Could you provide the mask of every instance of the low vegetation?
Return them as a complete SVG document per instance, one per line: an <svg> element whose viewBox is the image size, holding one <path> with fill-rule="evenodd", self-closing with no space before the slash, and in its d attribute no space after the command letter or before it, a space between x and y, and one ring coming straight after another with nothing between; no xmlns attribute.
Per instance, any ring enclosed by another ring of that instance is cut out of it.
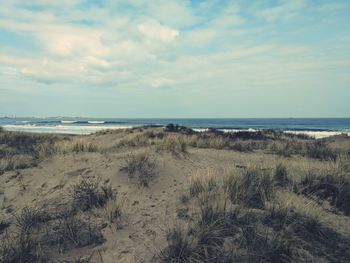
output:
<svg viewBox="0 0 350 263"><path fill-rule="evenodd" d="M125 171L131 179L136 179L139 185L147 187L155 176L157 167L156 163L156 159L152 156L150 152L144 151L135 153L130 153L125 156L124 163L121 168L121 171Z"/></svg>
<svg viewBox="0 0 350 263"><path fill-rule="evenodd" d="M187 145L183 137L174 135L169 135L165 137L164 138L157 146L158 150L162 150L167 151L175 155L186 154L187 152Z"/></svg>
<svg viewBox="0 0 350 263"><path fill-rule="evenodd" d="M0 133L0 174L6 171L19 169L23 169L35 166L43 160L57 154L61 154L85 152L94 152L99 151L98 147L87 139L86 137L75 138L71 136L41 134L18 132L11 132L2 130Z"/></svg>
<svg viewBox="0 0 350 263"><path fill-rule="evenodd" d="M325 185L323 181L319 183L320 177L308 177L308 183L303 177L300 182L295 182L289 177L287 167L279 162L274 168L251 166L239 170L235 169L223 177L196 174L189 179L188 193L189 199L181 203L186 208L178 209L187 213L178 213L179 221L174 226L169 228L167 236L168 244L158 255L162 262L347 262L350 257L350 253L346 248L350 241L350 237L338 230L337 222L327 223L321 214L326 212L314 199L308 200L292 191L290 185L296 183L298 187L302 187L301 194L308 196L310 187ZM331 179L323 174L321 179L334 184L338 183L344 185L343 179ZM326 199L325 192L317 196ZM330 203L334 202L331 197Z"/></svg>
<svg viewBox="0 0 350 263"><path fill-rule="evenodd" d="M36 134L17 132L0 131L0 174L9 170L23 169L35 166L43 160L56 154L64 154L84 152L114 152L126 147L138 148L155 146L157 150L169 152L177 156L188 153L188 147L223 149L244 152L261 151L286 157L290 157L296 155L327 161L335 161L340 155L349 154L349 150L330 147L327 140L317 140L303 135L289 134L278 131L271 130L257 131L241 131L233 133L226 133L213 129L203 132L196 132L188 128L181 126L169 124L164 129L160 128L138 128L127 130L116 131L117 134L124 134L124 136L113 145L109 147L100 147L86 136L78 136L80 137L58 135ZM113 131L106 131L97 135L101 135L111 134Z"/></svg>
<svg viewBox="0 0 350 263"><path fill-rule="evenodd" d="M250 167L239 172L229 174L225 182L226 190L230 198L233 203L238 203L244 205L248 207L257 208L263 208L266 202L271 200L274 195L273 179L269 172L256 167Z"/></svg>
<svg viewBox="0 0 350 263"><path fill-rule="evenodd" d="M76 256L74 260L61 262L94 262L97 257L104 258L93 248L112 236L119 240L116 231L123 228L132 242L159 241L159 234L152 224L156 217L163 214L159 207L166 207L166 243L155 257L162 262L186 263L213 262L349 262L350 230L348 226L350 211L350 150L333 138L318 140L301 135L293 135L271 130L251 132L224 133L213 129L200 133L181 126L169 125L164 128L140 128L118 131L104 131L92 136L67 136L8 132L0 129L0 181L18 192L17 196L4 188L0 188L0 203L4 217L0 219L0 262L55 262L64 255ZM41 183L37 176L49 170L41 169L42 161L57 156L51 169L57 169L54 180ZM34 189L39 189L39 195L28 195L33 201L32 206L23 207L17 201ZM126 256L132 256L125 248L110 253ZM72 169L73 161L66 167L62 167L62 162L71 159L80 164ZM127 177L138 186L150 188L140 189L133 185L122 185ZM38 169L17 171L38 165ZM60 198L64 193L64 201L50 202ZM185 172L173 178L175 171ZM240 156L232 151L243 152ZM160 178L159 183L155 179L156 175ZM100 163L89 163L96 160ZM106 248L111 244L109 239Z"/></svg>
<svg viewBox="0 0 350 263"><path fill-rule="evenodd" d="M55 143L53 151L55 152L53 153L65 154L69 153L90 152L96 152L99 150L97 146L91 142L90 143L87 139L81 138L77 138L79 139L66 140L60 141Z"/></svg>
<svg viewBox="0 0 350 263"><path fill-rule="evenodd" d="M49 212L43 209L32 207L26 207L15 214L13 223L7 223L0 237L2 241L0 245L0 262L8 263L29 262L51 262L50 257L56 254L76 248L87 246L93 244L99 244L103 242L103 237L101 233L101 226L82 213L94 208L100 208L104 207L110 213L105 215L113 222L122 215L121 206L115 206L109 207L111 203L116 204L117 202L116 196L108 184L99 185L96 180L89 178L84 178L81 182L73 186L70 193L71 201L67 203L65 209L60 212Z"/></svg>
<svg viewBox="0 0 350 263"><path fill-rule="evenodd" d="M108 200L114 198L114 194L112 190L110 185L107 184L101 185L99 183L96 179L92 178L83 178L79 184L73 185L70 192L73 202L73 207L79 209L83 211L89 210L95 207L102 207L106 204Z"/></svg>
<svg viewBox="0 0 350 263"><path fill-rule="evenodd" d="M1 236L2 240L0 247L0 261L5 263L32 262L51 262L48 255L62 252L74 248L88 245L101 243L103 239L97 225L82 218L78 215L71 215L57 218L48 216L45 211L27 207L17 215L15 224L11 226L11 231L7 231Z"/></svg>
<svg viewBox="0 0 350 263"><path fill-rule="evenodd" d="M350 213L350 171L347 166L348 159L345 164L335 164L330 167L330 169L324 170L312 171L308 171L306 175L302 177L301 181L298 186L297 192L310 197L315 197L321 200L329 202L333 207L339 210L349 217Z"/></svg>

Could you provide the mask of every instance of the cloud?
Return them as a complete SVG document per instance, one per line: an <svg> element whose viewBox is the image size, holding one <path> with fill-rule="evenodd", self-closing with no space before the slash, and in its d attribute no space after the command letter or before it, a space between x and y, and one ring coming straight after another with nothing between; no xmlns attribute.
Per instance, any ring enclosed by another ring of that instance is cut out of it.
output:
<svg viewBox="0 0 350 263"><path fill-rule="evenodd" d="M65 56L70 56L78 54L87 54L90 56L104 56L108 54L109 48L101 43L102 33L96 30L74 27L60 26L58 27L54 26L45 31L41 31L36 33L38 38L39 38L47 50L47 51L56 55Z"/></svg>
<svg viewBox="0 0 350 263"><path fill-rule="evenodd" d="M307 6L307 0L296 0L292 1L281 1L280 4L279 4L258 10L256 12L257 15L263 18L269 22L274 22L278 20L286 20L299 15L301 10Z"/></svg>
<svg viewBox="0 0 350 263"><path fill-rule="evenodd" d="M138 30L145 36L150 39L165 42L165 43L174 41L179 35L179 31L175 29L168 27L160 25L158 22L145 22L147 23L142 23L137 26Z"/></svg>
<svg viewBox="0 0 350 263"><path fill-rule="evenodd" d="M152 87L157 88L171 85L175 83L172 79L167 79L169 78L160 77L162 78L155 78L150 80L150 84Z"/></svg>
<svg viewBox="0 0 350 263"><path fill-rule="evenodd" d="M284 30L279 28L279 21L286 21L296 16L304 22L303 10L310 10L310 2L305 0L279 1L275 5L265 1L247 7L239 2L221 2L151 1L105 1L102 5L88 4L84 1L58 1L41 0L25 5L20 1L10 1L5 3L0 11L0 27L4 30L16 33L27 41L34 38L38 50L22 49L20 53L16 47L6 47L6 53L0 54L0 63L5 69L0 74L11 74L47 84L58 83L81 83L85 86L96 86L119 88L148 87L153 88L170 86L178 88L188 87L192 88L209 87L214 88L218 85L230 89L253 86L258 83L267 87L289 77L291 71L296 72L299 68L309 72L313 70L326 69L331 65L338 65L345 48L319 60L318 55L326 49L322 44L304 43L299 39L289 39L288 27ZM339 7L335 5L316 5L320 11L328 10L339 11ZM306 23L302 28L308 32L309 28ZM321 65L316 66L315 61Z"/></svg>

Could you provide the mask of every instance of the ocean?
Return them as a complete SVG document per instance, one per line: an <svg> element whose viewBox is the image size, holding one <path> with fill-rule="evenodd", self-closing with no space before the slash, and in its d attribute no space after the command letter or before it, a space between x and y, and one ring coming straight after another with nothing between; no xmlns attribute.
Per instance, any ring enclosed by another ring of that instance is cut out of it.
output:
<svg viewBox="0 0 350 263"><path fill-rule="evenodd" d="M132 118L128 119L122 118L75 118L61 117L39 118L12 118L4 117L0 119L0 124L5 130L48 133L77 134L88 134L105 129L117 129L148 125L157 125L164 126L170 123L186 126L199 131L210 128L214 128L228 132L232 132L242 130L251 130L274 129L294 133L302 133L319 138L325 137L342 133L346 133L350 135L350 118L187 118L167 119L149 118L140 119Z"/></svg>

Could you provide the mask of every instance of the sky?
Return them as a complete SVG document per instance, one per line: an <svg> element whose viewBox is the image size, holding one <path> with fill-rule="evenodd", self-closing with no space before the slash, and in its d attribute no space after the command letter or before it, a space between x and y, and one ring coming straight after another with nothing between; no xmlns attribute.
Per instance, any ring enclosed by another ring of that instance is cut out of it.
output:
<svg viewBox="0 0 350 263"><path fill-rule="evenodd" d="M350 0L254 0L208 1L162 0L156 1L124 0L51 0L0 0L0 116L70 116L136 118L163 118L288 117L350 117Z"/></svg>

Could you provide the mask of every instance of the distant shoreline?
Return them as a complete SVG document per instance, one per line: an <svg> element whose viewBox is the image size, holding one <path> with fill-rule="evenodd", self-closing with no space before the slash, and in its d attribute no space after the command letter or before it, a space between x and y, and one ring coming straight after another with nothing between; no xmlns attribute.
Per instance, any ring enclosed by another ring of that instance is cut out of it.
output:
<svg viewBox="0 0 350 263"><path fill-rule="evenodd" d="M167 125L146 125L124 126L120 125L116 126L103 126L93 125L89 126L77 125L65 125L65 124L53 126L37 126L29 124L24 125L4 125L0 126L7 131L13 131L35 133L67 134L68 135L87 135L91 134L105 130L117 130L147 127L151 126L158 127L164 127ZM209 127L210 128L196 128L186 127L196 132L205 132L214 129L220 132L228 133L247 132L256 132L260 131L269 130L281 131L285 133L300 135L306 135L318 139L344 134L350 136L350 131L332 131L310 130L293 130L271 129L250 129L252 128L244 129L217 129Z"/></svg>
<svg viewBox="0 0 350 263"><path fill-rule="evenodd" d="M171 123L182 126L187 127L196 131L205 131L209 129L213 129L225 132L252 131L274 130L297 134L305 134L317 138L322 138L337 135L343 133L350 134L350 118L325 118L321 119L313 118L260 118L262 119L251 118L213 119L215 118L181 119L175 118L165 119L159 118L145 119L140 119L132 118L128 119L122 118L77 118L55 117L53 118L0 118L0 124L5 130L14 131L63 134L89 134L108 129L127 129L136 127L149 126L163 127Z"/></svg>

